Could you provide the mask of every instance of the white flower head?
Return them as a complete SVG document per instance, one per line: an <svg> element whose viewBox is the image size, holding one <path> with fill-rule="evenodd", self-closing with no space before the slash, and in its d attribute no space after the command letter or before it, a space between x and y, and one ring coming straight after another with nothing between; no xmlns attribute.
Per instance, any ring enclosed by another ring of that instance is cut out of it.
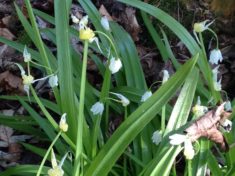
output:
<svg viewBox="0 0 235 176"><path fill-rule="evenodd" d="M163 85L166 81L167 83L167 81L169 78L169 72L167 70L163 70L163 78L162 83Z"/></svg>
<svg viewBox="0 0 235 176"><path fill-rule="evenodd" d="M212 22L208 23L210 21L208 20L204 20L206 21L195 23L194 22L194 26L193 29L194 27L194 32L200 33L208 29L210 25L215 21L213 20Z"/></svg>
<svg viewBox="0 0 235 176"><path fill-rule="evenodd" d="M221 51L218 49L213 49L210 53L209 62L212 64L216 64L217 65L220 60L221 63L223 59Z"/></svg>
<svg viewBox="0 0 235 176"><path fill-rule="evenodd" d="M100 102L96 102L91 108L90 110L93 114L94 115L102 115L102 114L104 110L104 104Z"/></svg>
<svg viewBox="0 0 235 176"><path fill-rule="evenodd" d="M87 27L88 21L88 15L85 16L80 20L79 25L79 30L84 29Z"/></svg>
<svg viewBox="0 0 235 176"><path fill-rule="evenodd" d="M109 68L112 74L117 73L122 67L122 63L120 59L118 57L117 59L113 57L110 59L110 61Z"/></svg>
<svg viewBox="0 0 235 176"><path fill-rule="evenodd" d="M183 143L187 138L187 136L186 135L178 134L174 134L170 136L169 137L171 146L172 145L179 145Z"/></svg>
<svg viewBox="0 0 235 176"><path fill-rule="evenodd" d="M78 24L80 20L75 16L76 15L71 14L71 18L73 23Z"/></svg>
<svg viewBox="0 0 235 176"><path fill-rule="evenodd" d="M61 117L61 119L59 123L59 127L61 131L66 132L67 132L68 128L68 125L66 121L66 115L68 114L64 113Z"/></svg>
<svg viewBox="0 0 235 176"><path fill-rule="evenodd" d="M53 75L49 77L49 84L52 88L58 86L58 76L57 75Z"/></svg>
<svg viewBox="0 0 235 176"><path fill-rule="evenodd" d="M105 16L104 15L101 19L101 24L105 30L109 31L110 29L108 18Z"/></svg>
<svg viewBox="0 0 235 176"><path fill-rule="evenodd" d="M147 91L143 94L141 98L141 102L145 102L146 100L152 96L152 92L149 90Z"/></svg>
<svg viewBox="0 0 235 176"><path fill-rule="evenodd" d="M228 132L230 132L232 129L232 121L231 121L227 119L226 118L222 125L224 129Z"/></svg>
<svg viewBox="0 0 235 176"><path fill-rule="evenodd" d="M152 136L152 142L156 144L157 146L162 140L162 131L155 131Z"/></svg>
<svg viewBox="0 0 235 176"><path fill-rule="evenodd" d="M186 139L184 142L184 154L186 158L186 159L190 160L193 159L193 158L195 154L195 153L192 143L189 139Z"/></svg>
<svg viewBox="0 0 235 176"><path fill-rule="evenodd" d="M26 63L31 61L31 55L28 51L26 46L25 45L23 53L24 61L25 63L26 61Z"/></svg>
<svg viewBox="0 0 235 176"><path fill-rule="evenodd" d="M121 102L124 107L130 104L130 101L124 96L120 94L111 92L110 93L116 96L120 99Z"/></svg>
<svg viewBox="0 0 235 176"><path fill-rule="evenodd" d="M231 111L232 110L232 106L230 101L227 101L224 106L224 109L227 111Z"/></svg>
<svg viewBox="0 0 235 176"><path fill-rule="evenodd" d="M58 165L56 159L53 149L52 148L51 155L51 160L52 168L48 170L48 176L63 176L64 174L64 172L61 166L62 166L62 164Z"/></svg>

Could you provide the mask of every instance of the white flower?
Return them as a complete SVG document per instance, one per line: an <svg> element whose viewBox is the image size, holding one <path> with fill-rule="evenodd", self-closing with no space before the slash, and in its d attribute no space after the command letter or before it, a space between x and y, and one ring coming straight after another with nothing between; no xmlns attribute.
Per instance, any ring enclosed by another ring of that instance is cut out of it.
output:
<svg viewBox="0 0 235 176"><path fill-rule="evenodd" d="M57 75L53 75L49 77L49 84L52 88L58 86L58 76Z"/></svg>
<svg viewBox="0 0 235 176"><path fill-rule="evenodd" d="M222 84L221 86L222 77L219 81L215 81L214 79L213 83L214 89L217 91L221 91L222 89Z"/></svg>
<svg viewBox="0 0 235 176"><path fill-rule="evenodd" d="M195 154L195 152L193 148L192 142L188 139L187 138L184 142L184 154L186 158L186 159L190 160L193 159L193 158Z"/></svg>
<svg viewBox="0 0 235 176"><path fill-rule="evenodd" d="M212 64L216 64L217 65L220 60L221 63L223 59L221 51L219 49L215 49L210 52L209 62Z"/></svg>
<svg viewBox="0 0 235 176"><path fill-rule="evenodd" d="M195 32L199 33L204 31L208 29L210 25L215 21L213 20L212 22L208 23L209 21L210 20L206 20L202 22L195 23L193 29L194 27L194 32Z"/></svg>
<svg viewBox="0 0 235 176"><path fill-rule="evenodd" d="M162 140L162 132L160 131L155 131L152 136L152 142L156 144L157 146Z"/></svg>
<svg viewBox="0 0 235 176"><path fill-rule="evenodd" d="M179 134L176 134L169 136L171 146L172 145L179 145L183 143L184 143L184 154L186 158L186 159L191 160L194 156L195 154L195 150L194 152L193 146L191 140L187 137L189 136Z"/></svg>
<svg viewBox="0 0 235 176"><path fill-rule="evenodd" d="M24 62L30 62L31 60L31 55L28 51L26 45L23 52Z"/></svg>
<svg viewBox="0 0 235 176"><path fill-rule="evenodd" d="M48 176L63 176L64 174L64 170L63 172L62 166L66 157L67 157L67 154L63 157L59 165L57 163L55 155L53 150L52 148L51 155L51 160L52 168L48 170Z"/></svg>
<svg viewBox="0 0 235 176"><path fill-rule="evenodd" d="M169 72L167 70L163 70L163 78L162 83L163 85L166 81L167 83L167 81L169 78Z"/></svg>
<svg viewBox="0 0 235 176"><path fill-rule="evenodd" d="M110 93L116 96L120 99L122 104L124 107L128 105L129 105L130 101L124 96L120 94L111 92Z"/></svg>
<svg viewBox="0 0 235 176"><path fill-rule="evenodd" d="M224 106L224 109L227 111L231 111L232 109L231 102L229 101L227 101Z"/></svg>
<svg viewBox="0 0 235 176"><path fill-rule="evenodd" d="M121 69L122 65L122 63L120 59L118 57L117 59L113 57L110 59L110 61L109 68L112 74L113 74L117 72Z"/></svg>
<svg viewBox="0 0 235 176"><path fill-rule="evenodd" d="M230 132L232 129L232 122L230 120L226 119L225 120L222 125L224 129L228 132Z"/></svg>
<svg viewBox="0 0 235 176"><path fill-rule="evenodd" d="M79 25L79 30L84 29L87 27L88 21L88 15L85 16L80 20Z"/></svg>
<svg viewBox="0 0 235 176"><path fill-rule="evenodd" d="M67 132L68 128L68 125L66 121L66 115L68 114L64 113L61 117L61 119L59 123L59 126L60 130L64 131L62 132Z"/></svg>
<svg viewBox="0 0 235 176"><path fill-rule="evenodd" d="M71 18L73 23L78 24L80 20L75 16L76 15L71 14Z"/></svg>
<svg viewBox="0 0 235 176"><path fill-rule="evenodd" d="M178 134L174 134L170 136L169 137L171 146L172 145L179 145L183 143L187 138L187 136L186 135Z"/></svg>
<svg viewBox="0 0 235 176"><path fill-rule="evenodd" d="M96 102L91 108L90 110L93 114L94 115L102 115L102 114L104 110L104 104L100 102Z"/></svg>
<svg viewBox="0 0 235 176"><path fill-rule="evenodd" d="M141 102L145 102L148 98L152 96L152 92L148 90L149 91L147 91L143 94L141 98Z"/></svg>
<svg viewBox="0 0 235 176"><path fill-rule="evenodd" d="M101 24L105 30L109 31L110 29L108 18L105 16L104 15L101 19Z"/></svg>

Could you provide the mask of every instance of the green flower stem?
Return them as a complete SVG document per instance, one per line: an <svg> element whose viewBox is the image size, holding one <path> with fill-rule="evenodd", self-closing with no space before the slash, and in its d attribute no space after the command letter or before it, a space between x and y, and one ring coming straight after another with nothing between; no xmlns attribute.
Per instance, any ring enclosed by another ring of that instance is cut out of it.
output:
<svg viewBox="0 0 235 176"><path fill-rule="evenodd" d="M191 176L192 176L192 160L187 160L187 166L188 174L186 175Z"/></svg>
<svg viewBox="0 0 235 176"><path fill-rule="evenodd" d="M80 174L80 168L82 165L82 161L83 143L82 137L83 135L83 129L84 111L85 92L86 76L87 63L88 51L88 40L85 40L84 44L83 57L83 61L81 77L81 81L80 96L79 109L79 113L77 123L77 133L76 146L75 157L74 176L79 176Z"/></svg>
<svg viewBox="0 0 235 176"><path fill-rule="evenodd" d="M50 152L55 143L58 139L60 136L62 132L63 131L59 131L59 132L55 138L52 142L47 151L43 158L43 159L37 172L37 175L35 176L40 176L41 172L43 167Z"/></svg>
<svg viewBox="0 0 235 176"><path fill-rule="evenodd" d="M219 49L219 43L217 35L212 29L208 28L209 31L213 34L216 39L216 49Z"/></svg>
<svg viewBox="0 0 235 176"><path fill-rule="evenodd" d="M55 129L59 129L59 127L55 120L53 118L47 110L43 104L40 99L37 95L33 87L31 86L30 85L30 89L33 96L35 100L39 106L43 113L54 128ZM68 143L73 150L75 150L75 145L68 136L64 133L62 133L62 136L64 140Z"/></svg>
<svg viewBox="0 0 235 176"><path fill-rule="evenodd" d="M27 63L27 67L28 75L30 75L30 65L28 61Z"/></svg>
<svg viewBox="0 0 235 176"><path fill-rule="evenodd" d="M35 62L31 60L30 62L35 65L41 67L45 68L51 72L52 73L53 72L52 69L46 66L44 66Z"/></svg>
<svg viewBox="0 0 235 176"><path fill-rule="evenodd" d="M162 108L161 122L161 127L162 133L164 133L165 127L165 116L166 112L165 114L166 108L165 104Z"/></svg>
<svg viewBox="0 0 235 176"><path fill-rule="evenodd" d="M112 46L112 48L113 48L116 55L117 58L118 56L118 55L117 51L113 42L110 38L109 36L104 33L100 31L95 31L95 33L100 34L106 37L109 41Z"/></svg>

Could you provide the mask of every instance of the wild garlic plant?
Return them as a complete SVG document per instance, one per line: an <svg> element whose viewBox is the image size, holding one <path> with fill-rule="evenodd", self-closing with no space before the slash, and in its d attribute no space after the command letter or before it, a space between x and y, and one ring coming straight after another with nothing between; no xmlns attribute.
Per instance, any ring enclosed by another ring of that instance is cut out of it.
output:
<svg viewBox="0 0 235 176"><path fill-rule="evenodd" d="M213 175L230 174L233 170L233 161L234 151L229 151L229 156L219 155L224 164L220 171L217 159L210 150L212 143L205 139L192 140L192 136L184 133L185 127L207 114L212 112L209 105L215 107L215 103L222 102L221 94L222 90L219 67L211 68L221 62L222 58L217 37L210 28L213 23L208 21L194 24L194 32L196 39L178 22L168 14L156 7L138 0L117 0L120 2L135 7L141 11L140 15L149 32L142 35L151 35L164 61L172 61L176 73L170 75L167 70L162 70L163 76L156 91L147 85L136 47L130 35L118 24L105 16L101 16L98 10L90 0L79 0L78 2L84 10L84 16L69 15L71 1L54 1L54 17L32 8L29 0L24 0L28 13L28 20L16 4L17 13L24 28L36 49L24 49L24 44L9 41L0 37L0 41L9 45L24 53L24 58L27 69L18 64L25 87L29 87L28 94L33 96L30 103L27 97L7 97L19 101L29 114L26 118L33 120L33 125L20 121L15 122L20 125L25 125L23 130L38 137L39 141L46 141L49 146L45 149L29 144L23 144L26 148L43 157L41 165L27 165L27 175L34 175L84 176L101 175L175 175L179 174L190 175L202 175L209 168ZM192 57L184 63L179 63L172 51L166 34L162 28L161 33L153 26L147 14L156 19L171 30L187 48ZM56 101L46 100L38 96L32 85L36 81L32 75L29 63L37 65L46 76L40 80L49 78L49 84L56 86L51 89ZM203 41L204 31L210 31L216 39L217 47L211 51L209 59ZM87 65L91 59L97 67L99 76L99 84L95 85L87 79ZM215 125L209 130L223 136L216 127L226 126L228 130L232 128L232 122L218 118ZM25 175L25 165L21 165L11 168L0 174L7 175ZM53 28L40 30L36 24L35 14L52 24ZM52 53L41 37L41 32L48 36L57 48L56 54ZM224 109L232 109L233 104L225 103L223 107L219 105L220 114L227 117L230 113ZM81 50L75 50L71 44L71 37L75 37ZM186 162L178 161L176 157L181 154L181 150ZM226 133L224 138L230 139L235 136L231 133ZM36 103L40 107L39 111L33 108L32 103ZM8 124L0 114L0 122ZM179 163L185 171L177 171ZM220 144L226 144L223 140L219 140ZM60 117L59 123L55 120ZM68 153L72 156L70 161ZM194 99L196 103L193 107ZM196 100L199 95L200 99Z"/></svg>

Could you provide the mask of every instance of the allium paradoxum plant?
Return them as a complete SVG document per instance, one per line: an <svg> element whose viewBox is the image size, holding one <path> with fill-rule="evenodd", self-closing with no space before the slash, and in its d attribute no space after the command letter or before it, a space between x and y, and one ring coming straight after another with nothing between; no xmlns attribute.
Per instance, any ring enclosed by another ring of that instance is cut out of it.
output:
<svg viewBox="0 0 235 176"><path fill-rule="evenodd" d="M88 26L88 16L84 16L80 21L76 16L72 15L71 14L72 21L77 24L79 25L79 36L80 40L91 43L95 41L101 53L103 53L99 44L99 41L95 34L96 33L100 34L107 38L111 45L114 51L115 51L116 57L112 56L110 56L110 58L108 61L108 69L110 70L111 74L115 74L116 73L122 68L122 64L121 60L118 56L117 52L113 43L111 39L104 33L100 31L94 31L90 28ZM101 116L104 110L104 99L101 100L92 105L91 109L90 109L94 116L95 115L99 115ZM105 15L104 17L102 17L100 22L103 27L106 31L110 31L110 28L108 19ZM108 53L108 58L110 54L111 53Z"/></svg>
<svg viewBox="0 0 235 176"><path fill-rule="evenodd" d="M56 158L54 153L53 148L54 145L61 135L62 133L66 133L68 131L68 127L69 127L66 120L66 113L64 113L61 117L58 127L58 131L59 131L57 135L52 142L47 151L41 163L36 176L40 176L42 169L50 152L51 152L51 160L52 168L48 170L48 176L63 176L64 174L64 170L63 172L62 166L67 156L67 152L65 155L62 159L59 165L57 163Z"/></svg>
<svg viewBox="0 0 235 176"><path fill-rule="evenodd" d="M23 52L24 61L27 65L27 74L23 67L19 64L16 63L16 64L20 70L22 79L23 81L24 90L27 94L29 97L29 93L30 87L33 83L47 79L49 79L49 84L52 88L58 86L58 78L56 74L49 75L42 78L36 79L31 75L30 70L30 63L32 63L39 66L42 66L32 61L31 56L31 55L28 51L26 45Z"/></svg>
<svg viewBox="0 0 235 176"><path fill-rule="evenodd" d="M212 110L205 113L205 107L204 107L200 105L196 105L196 107L193 107L194 114L196 110L201 111L196 113L197 114L204 114L198 119L193 123L184 131L187 134L174 134L169 137L171 146L172 145L179 145L183 143L184 143L184 154L186 158L190 160L194 157L195 153L193 146L193 142L196 142L199 138L204 137L205 137L214 142L220 145L220 148L224 151L228 151L229 147L221 131L219 131L219 127L223 127L225 129L231 129L232 123L232 122L228 120L228 119L231 114L231 112L227 112L225 107L228 102L224 103Z"/></svg>

